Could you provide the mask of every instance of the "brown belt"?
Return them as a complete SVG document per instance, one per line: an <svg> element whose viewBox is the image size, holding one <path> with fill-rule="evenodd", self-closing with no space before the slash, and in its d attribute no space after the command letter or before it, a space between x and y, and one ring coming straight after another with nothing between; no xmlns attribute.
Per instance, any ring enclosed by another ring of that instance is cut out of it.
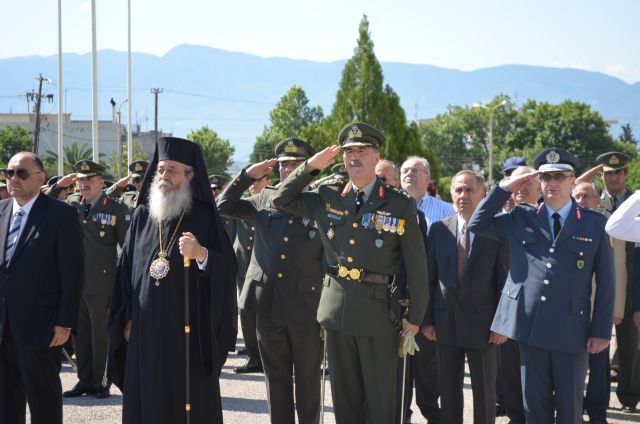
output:
<svg viewBox="0 0 640 424"><path fill-rule="evenodd" d="M346 278L357 282L383 285L387 286L395 281L395 276L393 275L383 274L371 272L362 269L352 268L350 269L344 266L340 265L338 266L328 266L327 273L335 277Z"/></svg>

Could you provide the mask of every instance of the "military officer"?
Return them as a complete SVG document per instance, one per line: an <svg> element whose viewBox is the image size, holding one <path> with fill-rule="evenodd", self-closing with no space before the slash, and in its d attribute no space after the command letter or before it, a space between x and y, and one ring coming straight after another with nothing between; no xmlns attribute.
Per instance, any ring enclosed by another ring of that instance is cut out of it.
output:
<svg viewBox="0 0 640 424"><path fill-rule="evenodd" d="M279 188L273 200L276 207L315 220L325 248L325 259L328 268L317 316L318 320L327 330L328 354L336 423L393 423L394 417L398 332L416 334L425 312L427 297L427 274L425 249L416 218L416 202L402 190L382 184L375 174L375 167L380 158L379 148L384 147L385 137L379 130L365 123L352 123L343 128L338 137L339 146L331 146L313 156L295 170ZM407 319L402 323L393 323L389 316L390 293L395 289L395 281L401 257L406 265L406 279L411 298ZM342 148L349 181L319 187L310 192L304 190L318 172L332 164Z"/></svg>
<svg viewBox="0 0 640 424"><path fill-rule="evenodd" d="M295 422L294 407L293 378L295 378L295 406L299 423L318 423L320 415L320 365L322 358L322 341L316 316L324 272L322 261L323 247L315 221L308 216L299 218L274 206L273 198L277 188L268 186L259 194L246 198L240 197L252 183L268 174L277 160L281 181L316 151L310 145L300 139L288 138L278 143L275 149L276 158L250 166L234 179L218 200L218 208L222 214L239 219L254 220L256 229L253 252L240 298L240 307L255 312L258 344L267 384L271 423L284 424Z"/></svg>
<svg viewBox="0 0 640 424"><path fill-rule="evenodd" d="M102 190L104 166L84 159L75 165L79 194L71 194L66 201L76 207L83 222L85 257L85 283L80 305L80 310L74 340L78 369L78 383L70 390L63 393L63 397L77 397L85 394L94 395L98 398L109 398L109 387L103 383L108 349L107 338L107 317L111 294L115 280L115 273L117 258L117 245L122 246L130 219L129 211L126 206L106 196Z"/></svg>
<svg viewBox="0 0 640 424"><path fill-rule="evenodd" d="M141 160L132 162L129 166L130 175L122 178L108 188L106 191L107 196L118 200L123 203L131 209L133 209L137 206L138 195L142 182L145 173L149 163L148 161ZM127 189L134 187L136 189Z"/></svg>
<svg viewBox="0 0 640 424"><path fill-rule="evenodd" d="M612 253L608 238L604 231L605 217L598 212L580 207L570 196L575 179L574 171L579 161L570 153L558 148L548 148L535 158L535 171L516 176L501 182L477 208L468 226L469 231L480 236L507 241L510 253L510 269L491 328L493 332L518 341L520 345L521 378L526 422L530 424L549 423L554 422L578 424L582 422L582 397L589 353L596 354L607 348L611 333L614 302L614 277ZM540 185L544 201L539 207L517 206L509 213L497 215L510 193L517 191L537 175L541 178ZM593 314L590 301L592 278L595 273L596 285Z"/></svg>

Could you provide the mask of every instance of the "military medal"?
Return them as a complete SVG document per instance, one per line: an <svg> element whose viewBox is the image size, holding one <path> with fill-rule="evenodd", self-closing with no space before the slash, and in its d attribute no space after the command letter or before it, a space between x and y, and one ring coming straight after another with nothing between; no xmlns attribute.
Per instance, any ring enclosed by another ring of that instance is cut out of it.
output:
<svg viewBox="0 0 640 424"><path fill-rule="evenodd" d="M155 286L160 286L160 280L166 277L170 269L170 264L168 258L168 250L176 235L179 226L184 215L184 211L183 211L171 237L166 246L163 247L162 238L162 222L158 223L159 235L159 250L158 257L150 264L149 271L151 277L156 280L155 282Z"/></svg>
<svg viewBox="0 0 640 424"><path fill-rule="evenodd" d="M333 239L335 234L334 233L333 227L330 227L328 231L327 232L327 237L331 240Z"/></svg>
<svg viewBox="0 0 640 424"><path fill-rule="evenodd" d="M368 227L369 220L370 218L370 213L365 213L367 214L364 214L361 221L361 225L366 228Z"/></svg>
<svg viewBox="0 0 640 424"><path fill-rule="evenodd" d="M304 217L302 221L303 226L307 227L310 221L310 218Z"/></svg>
<svg viewBox="0 0 640 424"><path fill-rule="evenodd" d="M404 219L399 219L398 221L397 230L397 234L399 235L403 235L405 231L404 227L405 221Z"/></svg>
<svg viewBox="0 0 640 424"><path fill-rule="evenodd" d="M384 217L383 220L383 227L384 231L385 231L389 232L391 228L390 221L390 217Z"/></svg>
<svg viewBox="0 0 640 424"><path fill-rule="evenodd" d="M377 216L377 219L375 223L375 228L377 231L381 231L383 228L383 221L384 217L382 216Z"/></svg>
<svg viewBox="0 0 640 424"><path fill-rule="evenodd" d="M397 229L397 218L391 218L391 222L390 231L392 233L396 233Z"/></svg>

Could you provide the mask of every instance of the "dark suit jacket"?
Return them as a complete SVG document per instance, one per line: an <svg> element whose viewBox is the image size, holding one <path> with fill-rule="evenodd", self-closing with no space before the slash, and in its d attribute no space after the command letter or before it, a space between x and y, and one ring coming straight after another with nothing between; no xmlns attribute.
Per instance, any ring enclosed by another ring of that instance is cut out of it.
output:
<svg viewBox="0 0 640 424"><path fill-rule="evenodd" d="M427 254L429 274L430 302L426 319L426 325L435 325L438 342L442 344L473 348L485 347L488 343L490 328L507 274L507 260L506 251L499 241L489 239L475 235L471 247L471 251L460 286L457 285L457 215L432 224L429 234Z"/></svg>
<svg viewBox="0 0 640 424"><path fill-rule="evenodd" d="M53 327L56 325L69 328L74 327L77 319L84 274L84 257L82 228L76 211L73 207L43 194L39 194L30 212L15 249L9 266L3 257L12 211L13 198L0 201L0 344L6 326L9 326L13 338L19 347L35 349L48 346L52 337Z"/></svg>

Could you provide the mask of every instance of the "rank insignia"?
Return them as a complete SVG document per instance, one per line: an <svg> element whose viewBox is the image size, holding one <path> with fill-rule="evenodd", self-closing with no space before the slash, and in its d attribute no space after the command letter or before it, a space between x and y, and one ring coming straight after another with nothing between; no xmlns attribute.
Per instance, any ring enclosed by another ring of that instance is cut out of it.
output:
<svg viewBox="0 0 640 424"><path fill-rule="evenodd" d="M331 240L333 239L335 234L333 229L331 226L327 232L327 236L329 240Z"/></svg>

